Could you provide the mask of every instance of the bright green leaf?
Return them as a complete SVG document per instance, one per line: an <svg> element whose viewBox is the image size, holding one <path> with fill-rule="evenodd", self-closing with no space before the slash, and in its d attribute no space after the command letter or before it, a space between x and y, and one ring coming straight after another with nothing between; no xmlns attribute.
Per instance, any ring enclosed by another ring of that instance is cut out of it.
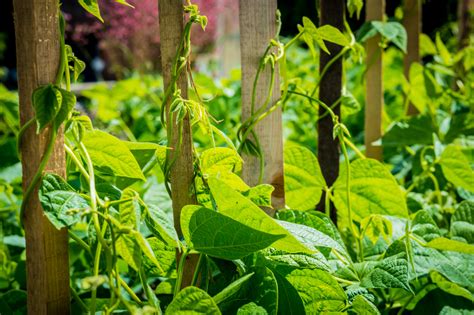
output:
<svg viewBox="0 0 474 315"><path fill-rule="evenodd" d="M284 235L284 237L276 241L273 245L276 249L284 250L291 253L298 252L311 254L313 251L302 244L286 230L273 219L266 214L257 206L249 200L223 182L215 178L210 178L208 182L213 197L216 203L219 213L223 214L253 229L266 232L275 235Z"/></svg>
<svg viewBox="0 0 474 315"><path fill-rule="evenodd" d="M104 22L104 20L102 19L99 7L98 2L97 0L78 0L79 4L88 12L97 18L102 22Z"/></svg>
<svg viewBox="0 0 474 315"><path fill-rule="evenodd" d="M204 291L196 287L191 286L185 288L179 292L169 305L166 310L165 315L196 315L200 314L211 315L220 315L221 313L219 309L213 299Z"/></svg>
<svg viewBox="0 0 474 315"><path fill-rule="evenodd" d="M439 250L452 251L464 253L469 254L474 254L474 245L472 245L462 242L445 238L444 237L440 237L432 240L425 245L427 247L434 248Z"/></svg>
<svg viewBox="0 0 474 315"><path fill-rule="evenodd" d="M285 191L286 203L290 208L300 210L313 210L318 203L321 197L323 188L327 187L317 159L311 151L301 146L289 146L284 149Z"/></svg>
<svg viewBox="0 0 474 315"><path fill-rule="evenodd" d="M33 94L32 105L35 111L35 117L37 124L37 133L43 130L48 124L54 120L61 108L62 100L62 92L55 86L51 84L42 86L34 90Z"/></svg>
<svg viewBox="0 0 474 315"><path fill-rule="evenodd" d="M452 144L453 145L448 145L441 155L439 162L441 166L444 175L451 183L457 187L461 187L474 193L474 172L471 167L469 161L465 155L464 155L459 146Z"/></svg>
<svg viewBox="0 0 474 315"><path fill-rule="evenodd" d="M270 234L263 231L255 229L218 212L198 206L188 205L183 208L181 214L181 225L185 239L190 247L200 252L211 256L230 260L239 259L259 250L264 249L285 236L284 234Z"/></svg>

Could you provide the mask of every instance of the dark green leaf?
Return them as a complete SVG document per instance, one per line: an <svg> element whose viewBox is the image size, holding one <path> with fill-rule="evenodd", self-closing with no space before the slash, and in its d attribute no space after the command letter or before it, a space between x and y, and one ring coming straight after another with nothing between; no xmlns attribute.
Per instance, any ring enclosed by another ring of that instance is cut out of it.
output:
<svg viewBox="0 0 474 315"><path fill-rule="evenodd" d="M196 315L200 314L211 315L220 315L221 313L219 309L213 299L204 291L196 287L189 286L185 288L179 292L167 308L165 314L168 315Z"/></svg>

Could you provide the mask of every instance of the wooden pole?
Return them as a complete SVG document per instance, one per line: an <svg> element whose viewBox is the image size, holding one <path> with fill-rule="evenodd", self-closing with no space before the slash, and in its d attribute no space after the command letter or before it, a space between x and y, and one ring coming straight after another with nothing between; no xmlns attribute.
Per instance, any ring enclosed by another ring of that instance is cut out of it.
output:
<svg viewBox="0 0 474 315"><path fill-rule="evenodd" d="M173 139L168 139L170 147L179 153L177 157L171 156L174 161L170 171L170 180L174 221L175 228L179 236L182 237L182 231L180 225L180 218L181 210L185 205L196 204L196 199L192 187L194 183L193 147L192 132L188 114L183 120L182 140L179 149L178 126L174 125ZM159 0L159 19L160 29L162 70L164 81L164 90L168 89L171 79L172 67L181 39L184 27L184 17L183 2L180 0ZM189 286L192 280L194 269L197 263L198 255L188 255L183 274L182 287ZM184 70L177 83L183 98L187 97L188 84ZM169 112L169 102L166 106L166 111ZM172 121L167 123L175 123L174 115Z"/></svg>
<svg viewBox="0 0 474 315"><path fill-rule="evenodd" d="M419 40L420 35L421 31L421 17L422 13L420 0L404 0L404 11L403 24L407 32L407 53L404 58L404 73L406 78L410 77L409 76L409 71L412 63L420 61ZM414 115L418 113L417 108L411 103L409 103L407 111L407 115Z"/></svg>
<svg viewBox="0 0 474 315"><path fill-rule="evenodd" d="M338 138L333 139L333 121L324 108L320 105L319 110L319 117L326 116L319 120L318 127L318 159L321 166L322 172L328 186L331 186L335 181L339 172L339 161L340 151ZM330 107L341 97L342 87L342 75L343 59L339 57L329 68L321 82L319 89L319 99ZM343 31L344 16L345 8L344 0L320 0L320 26L327 24L331 25ZM338 45L326 42L326 45L331 54L329 55L323 51L320 52L320 76L322 71L331 59L341 51L342 47ZM336 224L337 220L336 209L331 205L330 217ZM340 117L340 104L333 108L334 113ZM320 209L324 209L324 201L319 206Z"/></svg>
<svg viewBox="0 0 474 315"><path fill-rule="evenodd" d="M469 37L473 30L474 26L474 17L473 13L474 9L474 0L460 0L458 4L458 30L459 28L458 37L458 45L459 49L463 49L469 45Z"/></svg>
<svg viewBox="0 0 474 315"><path fill-rule="evenodd" d="M276 13L277 5L277 0L239 0L240 16L240 39L242 74L242 116L243 122L251 116L252 93L254 81L260 61L271 39L275 36L277 29ZM275 189L272 196L272 204L275 209L283 208L285 204L284 191L282 126L281 108L278 108L255 126L254 130L264 154L264 175L263 182L273 185ZM256 88L255 103L255 111L262 106L268 94L271 78L270 66L268 64L265 69L260 75ZM259 159L253 156L244 155L243 178L251 186L258 184L260 169ZM268 107L274 105L280 97L278 66L275 70L275 80L272 91L272 95ZM274 211L265 209L272 216Z"/></svg>
<svg viewBox="0 0 474 315"><path fill-rule="evenodd" d="M383 49L379 46L380 40L380 34L368 39L366 47L367 55L366 64L368 68L366 72L366 95L365 118L365 138L366 156L381 161L383 158L382 146L371 144L375 141L381 138L382 132L383 95ZM366 21L382 21L385 10L385 0L367 0L366 7Z"/></svg>
<svg viewBox="0 0 474 315"><path fill-rule="evenodd" d="M58 231L43 214L36 190L31 196L25 209L24 224L26 239L26 249L27 289L28 293L27 304L29 314L68 314L70 310L68 247L68 236L66 228ZM22 126L34 116L34 111L32 105L32 93L38 86L50 83L54 81L59 65L60 59L58 5L58 0L14 0L15 29L20 111L20 122ZM44 150L48 143L50 127L37 136L34 126L27 129L21 143L23 178L23 191L25 191L38 169ZM60 130L55 144L54 150L46 169L65 177L65 155L63 147L64 140L62 130Z"/></svg>

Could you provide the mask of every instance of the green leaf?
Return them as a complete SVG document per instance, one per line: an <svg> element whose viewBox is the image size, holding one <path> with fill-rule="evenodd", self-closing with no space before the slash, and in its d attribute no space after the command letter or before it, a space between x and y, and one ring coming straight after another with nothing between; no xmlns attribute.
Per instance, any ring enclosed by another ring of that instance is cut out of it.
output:
<svg viewBox="0 0 474 315"><path fill-rule="evenodd" d="M459 204L451 219L450 233L453 238L458 239L460 238L470 244L474 244L474 202L465 200Z"/></svg>
<svg viewBox="0 0 474 315"><path fill-rule="evenodd" d="M447 279L442 275L436 271L432 271L430 274L431 280L442 290L450 294L463 297L471 301L472 302L474 302L474 298L471 292L468 290L452 282Z"/></svg>
<svg viewBox="0 0 474 315"><path fill-rule="evenodd" d="M32 105L35 111L35 119L37 123L37 133L41 132L48 124L54 120L61 108L62 100L62 93L56 86L52 84L47 84L49 85L42 86L36 89L33 93Z"/></svg>
<svg viewBox="0 0 474 315"><path fill-rule="evenodd" d="M254 187L252 187L248 190L242 192L242 195L248 198L254 203L258 206L263 207L272 207L271 202L271 197L274 190L274 186L267 184L261 184Z"/></svg>
<svg viewBox="0 0 474 315"><path fill-rule="evenodd" d="M217 147L206 150L201 154L200 159L202 171L204 173L210 173L214 174L220 170L226 170L231 171L236 173L241 171L242 165L242 159L236 151L228 148L221 147Z"/></svg>
<svg viewBox="0 0 474 315"><path fill-rule="evenodd" d="M308 247L326 247L332 249L334 249L343 254L346 254L345 248L341 246L338 242L331 238L327 235L317 230L307 226L295 223L288 222L284 221L279 221L277 222L286 229L297 239Z"/></svg>
<svg viewBox="0 0 474 315"><path fill-rule="evenodd" d="M298 292L304 304L305 309L307 313L311 313L334 312L340 311L346 306L347 297L344 291L333 277L328 272L316 269L307 269L299 270L297 269L284 276Z"/></svg>
<svg viewBox="0 0 474 315"><path fill-rule="evenodd" d="M156 276L163 277L172 278L176 277L176 251L175 246L171 246L166 244L159 239L155 237L151 237L146 239L156 257L158 257L161 269L157 267L155 263L146 256L142 256L142 261L144 268L149 276Z"/></svg>
<svg viewBox="0 0 474 315"><path fill-rule="evenodd" d="M420 144L433 145L433 135L436 131L431 118L428 114L425 115L418 115L393 123L388 127L388 131L382 136L382 142L384 146L408 146L416 144Z"/></svg>
<svg viewBox="0 0 474 315"><path fill-rule="evenodd" d="M164 270L160 263L157 259L156 255L148 241L140 232L133 230L132 229L131 234L133 238L140 248L142 253L158 268L160 272L164 273Z"/></svg>
<svg viewBox="0 0 474 315"><path fill-rule="evenodd" d="M346 36L338 29L331 25L327 24L318 28L317 31L319 37L328 42L331 42L341 46L345 47L350 45L350 43Z"/></svg>
<svg viewBox="0 0 474 315"><path fill-rule="evenodd" d="M252 277L250 285L250 289L252 293L252 301L261 306L270 314L277 315L278 305L278 284L273 272L269 268L265 267L257 267L254 277Z"/></svg>
<svg viewBox="0 0 474 315"><path fill-rule="evenodd" d="M120 223L124 225L133 229L138 230L140 222L141 214L141 207L139 201L139 196L137 192L131 189L126 188L122 193L121 199L127 201L120 203L119 207Z"/></svg>
<svg viewBox="0 0 474 315"><path fill-rule="evenodd" d="M147 226L153 235L163 240L166 244L171 245L175 245L179 246L179 239L171 219L164 211L159 208L151 205L146 207L145 214L145 222Z"/></svg>
<svg viewBox="0 0 474 315"><path fill-rule="evenodd" d="M79 4L88 12L97 18L103 23L104 21L101 16L100 10L99 7L97 0L78 0Z"/></svg>
<svg viewBox="0 0 474 315"><path fill-rule="evenodd" d="M347 8L349 12L350 17L352 17L355 12L358 20L360 17L360 13L363 7L363 0L347 0Z"/></svg>
<svg viewBox="0 0 474 315"><path fill-rule="evenodd" d="M368 288L402 288L406 290L411 292L408 282L408 262L404 259L396 259L388 258L381 261L374 266L373 269L363 276L361 283L362 286Z"/></svg>
<svg viewBox="0 0 474 315"><path fill-rule="evenodd" d="M110 169L115 176L140 180L146 180L136 160L126 145L120 140L105 132L98 130L94 130L92 131L87 131L83 139L83 143L86 147L89 154L93 162L94 166Z"/></svg>
<svg viewBox="0 0 474 315"><path fill-rule="evenodd" d="M327 235L331 238L339 243L341 247L345 249L345 245L341 237L337 228L330 219L323 213L316 211L309 211L285 210L281 210L276 213L277 219L281 220L305 225L321 232Z"/></svg>
<svg viewBox="0 0 474 315"><path fill-rule="evenodd" d="M289 207L293 209L304 210L314 209L321 197L323 188L327 187L317 159L311 151L301 146L290 146L285 148L284 153L285 187L285 192L286 202Z"/></svg>
<svg viewBox="0 0 474 315"><path fill-rule="evenodd" d="M265 231L270 234L277 235L283 235L284 237L276 241L272 246L278 249L292 253L299 252L310 254L314 252L302 244L286 230L270 217L266 214L257 206L249 200L223 182L215 178L209 178L208 183L213 197L218 208L218 212L235 220L253 229L261 231Z"/></svg>
<svg viewBox="0 0 474 315"><path fill-rule="evenodd" d="M380 215L371 215L361 220L361 235L366 236L373 245L381 238L388 243L392 236L392 225L390 221L386 218Z"/></svg>
<svg viewBox="0 0 474 315"><path fill-rule="evenodd" d="M354 220L359 221L363 218L372 214L380 214L407 217L408 213L405 198L395 179L384 165L377 161L372 159L359 159L351 162L350 175L350 194L353 218ZM347 216L348 218L346 187L346 168L342 168L338 177L334 185L334 194L333 198L335 205L338 210L338 222L346 226L348 225Z"/></svg>
<svg viewBox="0 0 474 315"><path fill-rule="evenodd" d="M410 224L412 225L411 232L421 237L426 241L429 241L440 236L440 231L436 223L428 212L424 210L419 210L421 211L416 212L415 216Z"/></svg>
<svg viewBox="0 0 474 315"><path fill-rule="evenodd" d="M269 248L261 252L265 258L267 263L271 266L282 265L289 266L297 268L316 268L328 271L331 271L331 268L326 258L319 252L311 255L307 254L289 253L282 251L276 250L272 248Z"/></svg>
<svg viewBox="0 0 474 315"><path fill-rule="evenodd" d="M377 315L380 314L380 313L376 306L362 295L357 295L352 302L351 309L357 314Z"/></svg>
<svg viewBox="0 0 474 315"><path fill-rule="evenodd" d="M234 300L236 296L239 297L238 294L242 289L242 288L246 286L251 278L254 274L254 272L253 272L239 278L230 284L213 297L214 301L219 305L225 303L229 303L230 300Z"/></svg>
<svg viewBox="0 0 474 315"><path fill-rule="evenodd" d="M46 215L51 223L58 229L71 226L75 224L81 220L81 213L90 208L88 200L77 192L59 176L55 174L47 173L42 177L42 184L39 190L39 199Z"/></svg>
<svg viewBox="0 0 474 315"><path fill-rule="evenodd" d="M135 241L132 236L128 234L123 234L116 242L116 250L119 256L132 268L138 272L141 261L141 254L139 245Z"/></svg>
<svg viewBox="0 0 474 315"><path fill-rule="evenodd" d="M458 309L448 306L444 306L440 312L439 315L472 315L472 310L464 309Z"/></svg>
<svg viewBox="0 0 474 315"><path fill-rule="evenodd" d="M244 305L238 309L237 314L238 315L264 315L268 314L266 310L262 307L252 302L249 303Z"/></svg>
<svg viewBox="0 0 474 315"><path fill-rule="evenodd" d="M389 41L391 42L406 54L407 44L407 34L405 28L400 23L396 22L388 22L372 21L371 23L377 31Z"/></svg>
<svg viewBox="0 0 474 315"><path fill-rule="evenodd" d="M213 299L204 291L196 287L191 286L185 288L179 292L169 305L166 310L165 315L196 315L200 314L213 315L220 315L221 313L219 309Z"/></svg>
<svg viewBox="0 0 474 315"><path fill-rule="evenodd" d="M285 235L271 234L255 229L237 221L227 216L212 210L199 206L189 205L182 208L181 219L181 225L185 239L189 246L199 252L215 257L231 260L242 258L252 253L265 248L269 246L279 239L285 237Z"/></svg>
<svg viewBox="0 0 474 315"><path fill-rule="evenodd" d="M449 51L446 47L442 41L439 33L437 33L436 35L435 44L436 42L436 47L442 60L445 65L450 66L453 64L453 59Z"/></svg>
<svg viewBox="0 0 474 315"><path fill-rule="evenodd" d="M434 248L440 250L452 251L464 253L469 254L474 254L474 245L472 245L462 242L445 238L444 237L440 237L432 240L425 245L427 247Z"/></svg>
<svg viewBox="0 0 474 315"><path fill-rule="evenodd" d="M474 172L471 167L467 158L462 152L460 147L456 145L452 144L448 145L441 155L439 162L441 166L444 175L453 185L457 187L461 187L474 193Z"/></svg>
<svg viewBox="0 0 474 315"><path fill-rule="evenodd" d="M427 55L436 55L437 53L437 49L435 45L428 35L423 33L424 34L420 34L420 41L419 45L420 49L420 53L421 57L423 57Z"/></svg>
<svg viewBox="0 0 474 315"><path fill-rule="evenodd" d="M54 120L54 126L57 130L60 127L63 122L67 120L76 103L76 97L72 92L62 89L58 88L59 92L60 92L62 97L61 99L61 103L59 111L58 111Z"/></svg>
<svg viewBox="0 0 474 315"><path fill-rule="evenodd" d="M295 288L284 276L279 274L278 272L274 272L275 277L277 281L278 287L278 299L279 305L278 310L278 314L295 315L304 314L305 312L303 301Z"/></svg>
<svg viewBox="0 0 474 315"><path fill-rule="evenodd" d="M420 63L414 62L410 65L409 76L409 96L408 94L409 99L418 110L421 114L425 112L428 105L427 101L429 98L427 94L425 82L424 68Z"/></svg>

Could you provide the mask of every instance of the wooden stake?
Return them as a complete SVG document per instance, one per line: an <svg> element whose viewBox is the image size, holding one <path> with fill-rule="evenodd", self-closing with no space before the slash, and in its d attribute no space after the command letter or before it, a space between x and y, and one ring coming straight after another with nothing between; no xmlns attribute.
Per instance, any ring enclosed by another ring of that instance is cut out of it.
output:
<svg viewBox="0 0 474 315"><path fill-rule="evenodd" d="M175 229L181 238L182 232L180 225L180 216L182 208L186 205L192 204L196 204L196 199L192 189L194 182L193 147L192 132L188 115L187 114L183 121L182 142L179 148L178 128L175 124L173 135L173 139L168 139L172 148L179 153L175 159L170 171L171 190L173 211ZM167 89L171 80L172 67L182 36L184 25L184 17L183 2L180 0L159 0L159 21L160 27L161 49L162 70L164 81L164 89ZM190 286L195 268L199 255L188 255L183 274L182 287ZM178 86L181 90L181 95L186 98L188 86L184 71L178 81ZM169 112L169 102L166 107L167 112ZM168 123L176 122L174 118ZM177 258L178 263L180 255L178 253Z"/></svg>
<svg viewBox="0 0 474 315"><path fill-rule="evenodd" d="M275 36L277 29L276 16L277 0L240 0L239 4L240 10L240 36L242 75L242 116L243 122L251 116L252 93L254 81L260 61L271 39ZM278 108L255 126L254 130L264 154L264 175L263 182L273 185L275 189L272 196L272 204L275 209L283 208L285 204L284 191L282 125L281 108ZM260 169L259 159L253 156L244 155L243 176L246 183L253 186L258 184ZM261 107L268 94L271 78L271 72L269 64L260 75L256 88L255 110ZM278 70L277 66L275 70L276 75L271 98L268 107L274 105L280 97ZM272 216L275 211L266 210Z"/></svg>
<svg viewBox="0 0 474 315"><path fill-rule="evenodd" d="M29 199L24 216L24 224L26 239L26 252L27 286L28 296L27 301L28 313L36 315L45 314L68 314L70 310L69 273L68 252L68 236L66 228L58 231L43 214L36 189ZM20 110L20 121L22 126L34 116L32 104L32 92L41 85L50 83L54 81L58 68L60 59L58 5L58 0L14 0L15 28ZM23 188L24 192L37 171L51 131L48 127L42 134L36 135L36 124L26 130L21 144L23 179ZM55 145L54 150L46 169L65 177L65 155L63 147L63 133L60 129Z"/></svg>
<svg viewBox="0 0 474 315"><path fill-rule="evenodd" d="M367 54L366 64L368 68L366 74L366 95L365 118L365 138L366 156L381 161L383 158L382 146L378 145L374 146L372 143L381 138L382 132L383 95L383 49L379 46L380 38L378 34L374 37L368 39L366 48ZM368 0L366 4L366 21L382 21L385 10L385 0Z"/></svg>
<svg viewBox="0 0 474 315"><path fill-rule="evenodd" d="M409 71L412 63L421 61L420 60L419 43L419 39L421 31L421 17L422 13L421 8L421 0L404 0L404 11L403 24L407 32L408 37L407 40L407 53L404 58L404 73L406 78L410 77L409 76ZM418 113L417 108L410 102L407 111L407 115L414 115Z"/></svg>
<svg viewBox="0 0 474 315"><path fill-rule="evenodd" d="M320 105L319 110L319 117L326 116L319 120L318 127L318 159L321 166L322 172L328 186L331 186L335 181L339 173L339 161L340 151L338 138L333 139L333 121L324 108ZM343 59L341 57L331 65L321 81L319 89L319 99L330 107L341 97L342 87L342 75ZM320 25L330 24L343 32L343 27L345 7L344 0L320 0ZM320 74L331 59L341 51L342 47L338 45L326 42L326 45L331 54L329 55L322 50L320 54ZM330 217L335 224L337 220L336 209L331 205ZM340 104L333 108L334 113L340 117ZM324 209L324 202L321 202L318 208Z"/></svg>

